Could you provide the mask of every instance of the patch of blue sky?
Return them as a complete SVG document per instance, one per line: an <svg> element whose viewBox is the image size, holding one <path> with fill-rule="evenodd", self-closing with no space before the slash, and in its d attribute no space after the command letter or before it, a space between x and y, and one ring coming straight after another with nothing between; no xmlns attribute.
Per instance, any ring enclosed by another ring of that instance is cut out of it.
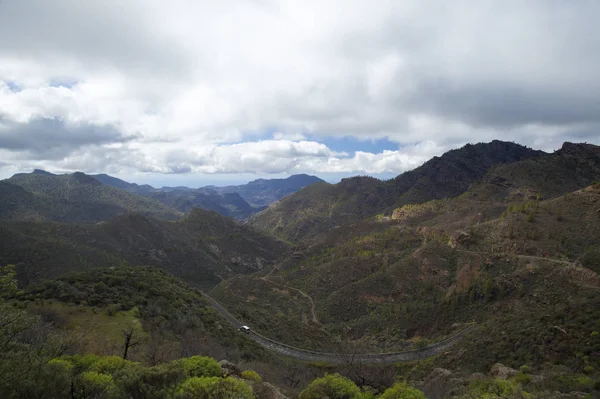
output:
<svg viewBox="0 0 600 399"><path fill-rule="evenodd" d="M308 138L324 144L333 151L340 152L345 152L349 154L353 154L357 151L360 151L372 153L380 153L386 150L391 150L393 151L398 150L398 144L385 139L373 139L361 140L350 137L334 137L318 138L309 136Z"/></svg>
<svg viewBox="0 0 600 399"><path fill-rule="evenodd" d="M52 78L49 82L49 86L52 87L64 87L70 89L72 89L78 82L76 79L64 77L55 77L57 78Z"/></svg>
<svg viewBox="0 0 600 399"><path fill-rule="evenodd" d="M16 92L20 92L22 89L16 82L9 80L8 81L4 81L5 85L7 86L9 90L16 93Z"/></svg>

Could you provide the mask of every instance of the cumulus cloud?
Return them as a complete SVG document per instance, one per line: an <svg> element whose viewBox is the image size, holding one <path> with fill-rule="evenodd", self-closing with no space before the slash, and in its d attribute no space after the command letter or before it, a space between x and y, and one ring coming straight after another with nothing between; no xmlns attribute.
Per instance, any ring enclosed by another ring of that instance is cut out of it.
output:
<svg viewBox="0 0 600 399"><path fill-rule="evenodd" d="M449 3L435 0L327 1L174 1L60 0L0 1L0 154L19 169L38 163L50 168L71 168L156 173L277 173L314 172L399 173L450 148L471 142L507 139L550 151L566 140L598 142L600 122L600 81L596 77L600 61L600 44L596 21L600 6L596 1L561 2L508 0L502 2L458 0ZM319 141L338 137L360 140L385 138L399 147L375 153L361 151L360 144L346 154Z"/></svg>

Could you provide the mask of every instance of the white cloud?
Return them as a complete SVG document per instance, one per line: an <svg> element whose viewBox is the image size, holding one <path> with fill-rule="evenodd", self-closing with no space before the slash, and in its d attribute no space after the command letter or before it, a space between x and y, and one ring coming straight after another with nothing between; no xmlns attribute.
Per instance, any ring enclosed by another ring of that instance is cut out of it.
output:
<svg viewBox="0 0 600 399"><path fill-rule="evenodd" d="M67 126L99 126L120 132L109 137L131 156L116 156L110 142L90 138L88 145L61 146L61 157L25 157L35 152L2 147L6 160L21 169L37 163L49 168L72 168L161 173L201 172L206 173L291 173L302 170L316 172L398 173L448 149L469 142L505 139L547 149L557 148L562 140L597 141L600 122L600 81L596 76L600 61L600 49L596 18L600 10L598 2L488 1L330 1L199 1L35 0L0 2L0 122L27 125L45 118L60 120ZM343 155L315 141L331 136L362 140L386 138L399 144L401 150ZM87 129L70 130L85 141ZM66 87L54 87L56 81L72 82ZM271 140L264 140L265 132L274 132Z"/></svg>

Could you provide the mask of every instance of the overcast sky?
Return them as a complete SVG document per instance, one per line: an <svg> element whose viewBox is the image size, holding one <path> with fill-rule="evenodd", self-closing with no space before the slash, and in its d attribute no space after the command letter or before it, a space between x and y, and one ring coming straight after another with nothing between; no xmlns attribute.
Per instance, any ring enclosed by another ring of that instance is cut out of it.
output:
<svg viewBox="0 0 600 399"><path fill-rule="evenodd" d="M0 0L0 178L37 168L58 172L104 172L139 182L198 185L308 172L334 180L339 176L361 174L389 177L415 167L433 156L466 143L503 139L550 151L559 148L563 141L600 143L600 35L598 25L600 1L592 0L455 0L451 1L395 0L233 0L209 1L189 0Z"/></svg>

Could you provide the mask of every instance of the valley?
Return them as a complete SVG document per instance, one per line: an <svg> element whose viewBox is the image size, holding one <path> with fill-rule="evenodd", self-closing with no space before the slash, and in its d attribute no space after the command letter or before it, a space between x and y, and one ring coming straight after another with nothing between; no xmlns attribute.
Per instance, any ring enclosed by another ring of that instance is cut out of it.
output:
<svg viewBox="0 0 600 399"><path fill-rule="evenodd" d="M156 384L154 391L174 389L166 376L173 369L173 384L183 384L182 359L204 356L231 362L243 370L257 372L281 394L295 397L324 374L346 378L361 391L380 395L401 379L430 398L480 398L500 386L510 390L509 398L581 397L598 393L600 375L600 147L588 144L565 143L560 150L550 154L498 140L455 149L389 181L362 176L345 179L336 185L302 178L300 183L256 181L245 186L194 189L141 186L102 175L53 175L40 171L15 176L0 183L0 262L4 264L2 310L29 322L12 336L11 323L0 325L0 337L7 338L5 374L23 355L31 360L31 378L41 378L50 363L103 374L123 393L136 384ZM245 213L220 212L198 198L206 195L244 202L254 211ZM86 366L80 356L119 357L129 362L114 369L98 369L98 358ZM18 389L29 396L36 390L25 378ZM250 385L257 398L266 385L256 380ZM79 374L73 382L89 388L94 385ZM12 383L7 377L0 383L0 392L8 392ZM142 375L156 372L160 383ZM252 329L246 334L237 330L242 324Z"/></svg>

